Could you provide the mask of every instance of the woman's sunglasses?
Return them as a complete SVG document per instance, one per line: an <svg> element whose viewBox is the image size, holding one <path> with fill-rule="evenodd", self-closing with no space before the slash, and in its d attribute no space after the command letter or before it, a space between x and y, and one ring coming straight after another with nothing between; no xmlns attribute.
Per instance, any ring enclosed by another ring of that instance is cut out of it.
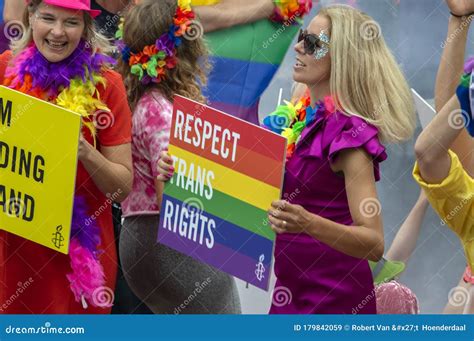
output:
<svg viewBox="0 0 474 341"><path fill-rule="evenodd" d="M318 36L314 34L310 34L305 30L300 30L298 38L298 42L304 41L304 50L306 54L310 54L314 56L317 60L322 59L329 51L329 38L323 30L322 30Z"/></svg>

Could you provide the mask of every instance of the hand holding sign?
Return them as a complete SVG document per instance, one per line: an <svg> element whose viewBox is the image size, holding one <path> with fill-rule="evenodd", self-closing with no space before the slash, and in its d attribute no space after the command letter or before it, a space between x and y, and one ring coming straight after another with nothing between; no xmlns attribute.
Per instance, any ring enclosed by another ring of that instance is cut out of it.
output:
<svg viewBox="0 0 474 341"><path fill-rule="evenodd" d="M165 182L169 180L173 175L175 168L174 170L173 164L173 160L172 158L167 151L163 151L160 153L160 157L157 164L157 170L159 175L157 176L157 180L160 181Z"/></svg>
<svg viewBox="0 0 474 341"><path fill-rule="evenodd" d="M299 233L304 232L308 233L308 229L312 221L312 216L314 216L301 206L292 204L284 200L277 200L272 202L272 206L268 211L268 218L272 229L277 233Z"/></svg>
<svg viewBox="0 0 474 341"><path fill-rule="evenodd" d="M86 159L91 152L95 152L97 150L81 135L79 140L78 153L78 159L82 161L82 160Z"/></svg>

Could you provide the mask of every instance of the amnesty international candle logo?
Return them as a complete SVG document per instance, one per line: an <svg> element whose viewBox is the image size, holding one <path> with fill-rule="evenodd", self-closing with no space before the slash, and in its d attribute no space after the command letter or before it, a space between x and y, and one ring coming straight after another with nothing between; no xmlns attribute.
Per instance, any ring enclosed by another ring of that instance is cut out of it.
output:
<svg viewBox="0 0 474 341"><path fill-rule="evenodd" d="M267 223L267 211L272 201L280 198L286 147L286 139L281 136L244 121L182 97L175 95L169 150L174 162L175 173L172 179L166 184L163 196L157 241L263 289L268 291L269 277L264 272L271 267L275 236Z"/></svg>
<svg viewBox="0 0 474 341"><path fill-rule="evenodd" d="M81 123L80 116L64 109L5 87L0 86L0 229L4 230L63 253L68 254L70 228L72 214L78 145Z"/></svg>
<svg viewBox="0 0 474 341"><path fill-rule="evenodd" d="M64 244L64 238L62 235L62 227L61 225L56 227L56 232L53 233L53 237L52 242L54 246L58 249L60 249Z"/></svg>

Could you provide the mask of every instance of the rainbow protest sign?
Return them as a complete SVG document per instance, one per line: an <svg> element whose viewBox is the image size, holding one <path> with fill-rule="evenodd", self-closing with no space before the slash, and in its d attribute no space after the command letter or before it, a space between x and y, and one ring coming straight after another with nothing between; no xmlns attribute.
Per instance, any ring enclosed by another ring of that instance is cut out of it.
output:
<svg viewBox="0 0 474 341"><path fill-rule="evenodd" d="M271 265L275 236L268 224L267 211L272 201L280 198L284 167L286 139L281 136L244 121L177 95L174 100L173 119L170 135L169 151L174 160L175 174L165 187L161 210L158 237L159 242L248 282L262 289L268 290Z"/></svg>

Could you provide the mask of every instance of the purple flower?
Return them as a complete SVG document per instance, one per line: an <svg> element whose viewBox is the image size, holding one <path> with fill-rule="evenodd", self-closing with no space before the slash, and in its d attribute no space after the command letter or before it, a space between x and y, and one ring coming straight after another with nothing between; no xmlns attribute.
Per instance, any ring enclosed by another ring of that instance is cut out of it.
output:
<svg viewBox="0 0 474 341"><path fill-rule="evenodd" d="M166 32L165 34L161 35L159 39L156 42L156 48L165 52L167 56L168 56L172 55L174 48L174 42Z"/></svg>

